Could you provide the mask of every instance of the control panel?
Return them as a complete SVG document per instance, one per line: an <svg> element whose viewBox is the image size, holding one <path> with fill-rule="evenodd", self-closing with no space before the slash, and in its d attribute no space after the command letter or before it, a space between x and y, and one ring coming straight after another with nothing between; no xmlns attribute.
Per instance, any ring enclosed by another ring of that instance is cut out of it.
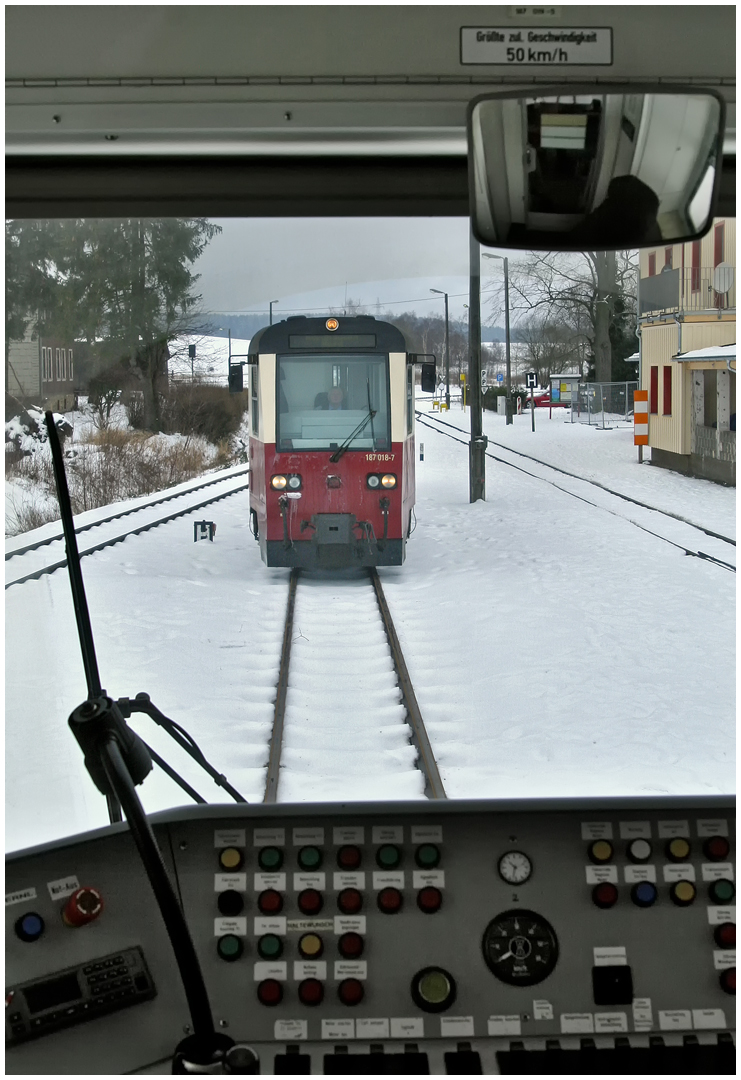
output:
<svg viewBox="0 0 741 1080"><path fill-rule="evenodd" d="M217 1028L257 1051L262 1073L509 1073L734 1072L735 941L734 804L730 799L649 799L194 807L151 818L197 948ZM6 868L6 1068L9 1073L168 1073L174 1048L188 1031L189 1015L169 939L127 827L122 825L8 857Z"/></svg>

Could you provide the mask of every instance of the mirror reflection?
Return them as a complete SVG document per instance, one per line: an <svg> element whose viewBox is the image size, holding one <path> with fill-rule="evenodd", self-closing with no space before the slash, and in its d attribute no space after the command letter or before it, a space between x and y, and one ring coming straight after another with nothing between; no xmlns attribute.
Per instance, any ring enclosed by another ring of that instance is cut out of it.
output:
<svg viewBox="0 0 741 1080"><path fill-rule="evenodd" d="M541 96L506 94L477 99L469 113L469 150L474 233L485 245L570 250L626 248L697 237L707 230L712 214L724 120L722 101L712 93L634 92L629 88L598 88L585 92L576 87L566 95L545 91Z"/></svg>

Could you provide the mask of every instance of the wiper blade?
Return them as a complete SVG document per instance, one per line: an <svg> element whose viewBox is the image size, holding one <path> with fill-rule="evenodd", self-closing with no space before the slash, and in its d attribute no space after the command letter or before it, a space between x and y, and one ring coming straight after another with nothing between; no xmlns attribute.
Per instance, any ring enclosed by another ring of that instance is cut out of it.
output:
<svg viewBox="0 0 741 1080"><path fill-rule="evenodd" d="M376 411L371 409L363 420L357 426L337 450L331 455L329 460L334 463L338 461L353 441L362 431L365 427L373 418L376 414Z"/></svg>

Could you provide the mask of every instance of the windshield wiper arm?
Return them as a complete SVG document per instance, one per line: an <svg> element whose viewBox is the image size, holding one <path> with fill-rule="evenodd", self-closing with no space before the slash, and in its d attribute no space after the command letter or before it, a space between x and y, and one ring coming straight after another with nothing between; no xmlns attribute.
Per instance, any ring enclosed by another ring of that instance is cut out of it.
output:
<svg viewBox="0 0 741 1080"><path fill-rule="evenodd" d="M375 410L370 409L367 415L334 453L330 457L330 462L337 462L348 448L352 442L362 431L365 427L373 418L376 414Z"/></svg>

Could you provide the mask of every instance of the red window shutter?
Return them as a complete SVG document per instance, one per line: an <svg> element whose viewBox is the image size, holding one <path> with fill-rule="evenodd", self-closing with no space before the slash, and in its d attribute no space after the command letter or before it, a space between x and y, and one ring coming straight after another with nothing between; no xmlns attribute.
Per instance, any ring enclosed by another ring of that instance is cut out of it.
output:
<svg viewBox="0 0 741 1080"><path fill-rule="evenodd" d="M650 373L650 414L658 414L658 366L652 366Z"/></svg>
<svg viewBox="0 0 741 1080"><path fill-rule="evenodd" d="M691 287L693 292L699 290L700 286L700 269L701 245L699 241L692 242L692 264Z"/></svg>
<svg viewBox="0 0 741 1080"><path fill-rule="evenodd" d="M714 230L714 268L724 261L724 224L718 224Z"/></svg>
<svg viewBox="0 0 741 1080"><path fill-rule="evenodd" d="M650 277L655 276L656 272L656 253L654 252L649 254L648 261L648 273Z"/></svg>
<svg viewBox="0 0 741 1080"><path fill-rule="evenodd" d="M672 411L672 370L671 366L664 366L663 371L663 415L671 415Z"/></svg>

